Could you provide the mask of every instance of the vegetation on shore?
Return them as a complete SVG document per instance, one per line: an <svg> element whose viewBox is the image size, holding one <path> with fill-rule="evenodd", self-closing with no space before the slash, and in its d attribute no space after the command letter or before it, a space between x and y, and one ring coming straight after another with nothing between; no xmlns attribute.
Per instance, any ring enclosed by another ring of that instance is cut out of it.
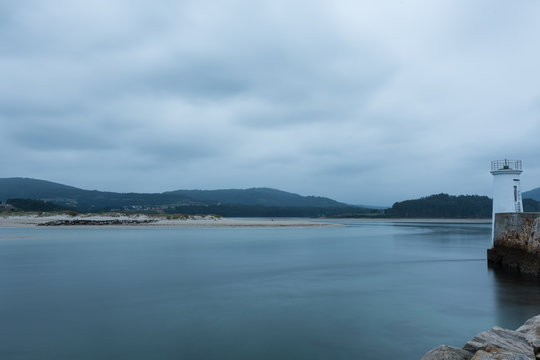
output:
<svg viewBox="0 0 540 360"><path fill-rule="evenodd" d="M289 207L281 206L243 205L223 204L225 205L207 205L203 206L199 205L186 206L182 206L166 209L164 213L202 214L216 214L226 217L308 217L312 218L333 217L348 213L355 214L364 213L368 213L375 210L352 206L339 206L326 207L304 206L291 206Z"/></svg>
<svg viewBox="0 0 540 360"><path fill-rule="evenodd" d="M528 198L524 198L526 199L523 199L523 207L525 212L540 212L540 201L537 201L533 199Z"/></svg>
<svg viewBox="0 0 540 360"><path fill-rule="evenodd" d="M220 219L224 217L214 214L197 214L193 215L185 214L166 214L162 213L158 214L141 213L111 212L89 213L83 213L71 210L55 211L32 211L12 210L10 211L0 211L0 217L21 216L43 217L62 216L67 216L75 218L78 217L101 217L110 218L133 217L137 217L141 215L147 218L158 220L195 220L203 218L208 219Z"/></svg>
<svg viewBox="0 0 540 360"><path fill-rule="evenodd" d="M492 199L486 196L470 195L465 195L455 196L442 193L425 197L419 199L409 200L394 203L392 207L384 210L373 210L369 212L357 213L345 213L334 217L345 218L441 218L474 219L491 218L492 214ZM532 199L523 199L524 212L540 212L540 202Z"/></svg>
<svg viewBox="0 0 540 360"><path fill-rule="evenodd" d="M490 218L492 214L492 200L486 196L467 195L454 196L442 193L413 200L408 200L394 203L393 207L386 210L385 214L390 217L409 218L472 218L476 219L481 218Z"/></svg>
<svg viewBox="0 0 540 360"><path fill-rule="evenodd" d="M319 218L323 217L332 218L461 218L475 219L490 218L492 210L492 200L486 196L468 195L454 196L442 193L413 200L408 200L394 203L392 207L387 209L369 209L353 206L313 207L289 207L242 205L201 205L179 206L162 209L138 210L122 211L114 210L91 213L106 216L119 216L141 214L168 219L189 219L202 216L225 217L304 217ZM18 214L30 214L44 215L63 214L75 216L81 213L75 209L42 200L24 199L10 199L5 203L11 207L10 212ZM532 199L523 199L524 210L528 212L535 212L540 211L540 202Z"/></svg>
<svg viewBox="0 0 540 360"><path fill-rule="evenodd" d="M17 198L13 199L8 199L5 203L12 206L14 210L21 211L46 212L71 211L76 211L75 208L57 204L52 202L42 200L32 199L28 199Z"/></svg>
<svg viewBox="0 0 540 360"><path fill-rule="evenodd" d="M176 207L200 207L221 206L285 207L325 208L350 206L328 198L316 196L306 196L270 188L231 189L219 190L180 190L158 193L120 193L81 189L65 185L37 179L19 178L0 178L0 200L19 198L20 199L39 199L49 201L59 205L75 208L82 212L95 212L121 210L141 211L148 212L169 209Z"/></svg>
<svg viewBox="0 0 540 360"><path fill-rule="evenodd" d="M0 207L0 211L32 212L65 212L73 214L84 213L104 213L110 216L115 213L157 215L180 219L201 214L213 214L226 217L270 217L355 218L491 218L492 200L486 196L468 195L455 196L442 193L412 200L397 202L389 209L373 209L345 204L326 198L314 196L303 196L274 189L264 188L217 190L182 190L160 193L119 193L84 190L64 185L36 179L9 178L0 180L0 200L5 201ZM525 198L522 203L526 212L540 212L540 199ZM528 193L535 195L535 190Z"/></svg>

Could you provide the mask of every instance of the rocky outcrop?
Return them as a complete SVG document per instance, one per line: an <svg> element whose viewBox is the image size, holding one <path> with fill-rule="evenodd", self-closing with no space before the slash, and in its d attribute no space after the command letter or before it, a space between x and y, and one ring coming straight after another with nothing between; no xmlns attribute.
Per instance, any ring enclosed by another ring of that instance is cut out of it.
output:
<svg viewBox="0 0 540 360"><path fill-rule="evenodd" d="M526 321L525 324L516 330L518 332L524 334L527 341L533 348L535 354L539 359L540 357L540 314Z"/></svg>
<svg viewBox="0 0 540 360"><path fill-rule="evenodd" d="M512 353L501 351L488 352L483 350L479 350L474 356L471 360L529 360L530 358L523 354L516 353Z"/></svg>
<svg viewBox="0 0 540 360"><path fill-rule="evenodd" d="M525 275L533 277L540 277L540 255L531 253L518 247L506 246L498 244L491 249L488 249L487 254L488 262L491 267L494 267L513 270Z"/></svg>
<svg viewBox="0 0 540 360"><path fill-rule="evenodd" d="M532 347L528 342L524 334L515 331L504 329L499 327L495 327L490 330L481 333L477 335L471 340L465 344L464 349L472 353L475 353L481 350L490 353L499 353L503 352L524 354L529 358L534 359L534 352Z"/></svg>
<svg viewBox="0 0 540 360"><path fill-rule="evenodd" d="M421 360L470 360L473 356L471 353L465 350L445 345L442 345L428 352Z"/></svg>
<svg viewBox="0 0 540 360"><path fill-rule="evenodd" d="M428 352L421 360L531 360L540 359L540 315L530 319L522 326L515 331L501 328L495 327L490 330L480 333L466 343L462 349L442 345Z"/></svg>

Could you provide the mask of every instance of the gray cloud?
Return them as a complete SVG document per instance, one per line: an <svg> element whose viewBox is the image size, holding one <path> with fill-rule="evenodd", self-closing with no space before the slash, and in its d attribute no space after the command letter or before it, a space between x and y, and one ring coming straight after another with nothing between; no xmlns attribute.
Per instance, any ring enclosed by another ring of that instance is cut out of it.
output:
<svg viewBox="0 0 540 360"><path fill-rule="evenodd" d="M540 5L532 0L514 4L458 1L364 2L341 0L330 3L321 1L204 2L184 1L97 1L85 3L56 0L44 2L30 0L0 3L0 140L12 149L10 158L4 159L0 176L31 176L82 187L126 191L160 191L181 188L211 188L268 186L301 193L329 196L351 203L384 204L437 192L490 194L489 160L508 157L524 159L524 189L540 186L539 104L540 52L536 46Z"/></svg>
<svg viewBox="0 0 540 360"><path fill-rule="evenodd" d="M188 64L175 66L170 68L162 68L157 71L150 73L146 79L141 79L139 85L142 91L149 91L154 92L159 95L165 93L178 95L196 99L207 99L236 96L249 91L249 83L241 79L238 75L235 70L224 66L218 62L213 63L202 60L192 60Z"/></svg>

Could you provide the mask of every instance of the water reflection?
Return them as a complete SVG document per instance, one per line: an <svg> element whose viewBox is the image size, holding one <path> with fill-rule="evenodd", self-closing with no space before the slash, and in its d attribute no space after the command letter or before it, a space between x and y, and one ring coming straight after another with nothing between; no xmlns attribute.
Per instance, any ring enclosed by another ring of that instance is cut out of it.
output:
<svg viewBox="0 0 540 360"><path fill-rule="evenodd" d="M430 349L444 343L460 347L477 333L495 325L513 329L540 311L540 287L538 282L489 271L486 266L486 248L491 245L489 224L411 224L363 223L346 220L347 226L292 228L252 228L164 229L160 228L108 229L4 229L0 237L28 236L32 238L0 241L0 290L0 334L0 358L21 359L93 359L110 358L149 359L277 359L292 360L315 359L375 359L392 358L398 353L404 359L419 359Z"/></svg>
<svg viewBox="0 0 540 360"><path fill-rule="evenodd" d="M497 325L511 329L516 329L524 323L524 321L536 315L540 314L540 279L533 278L522 275L520 273L501 268L497 266L488 266L489 274L493 280L493 287L495 294L495 313Z"/></svg>

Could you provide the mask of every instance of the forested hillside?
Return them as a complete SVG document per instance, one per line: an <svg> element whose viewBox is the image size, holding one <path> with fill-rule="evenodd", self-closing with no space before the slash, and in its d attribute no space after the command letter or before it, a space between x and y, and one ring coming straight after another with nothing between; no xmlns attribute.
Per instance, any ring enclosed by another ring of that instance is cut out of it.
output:
<svg viewBox="0 0 540 360"><path fill-rule="evenodd" d="M408 200L400 202L396 202L391 208L386 210L385 214L390 217L421 218L490 218L492 215L492 199L486 196L467 195L454 196L442 193L413 200ZM527 198L523 200L524 211L529 212L540 212L540 202L532 199Z"/></svg>
<svg viewBox="0 0 540 360"><path fill-rule="evenodd" d="M58 205L50 202L41 200L25 199L7 199L6 204L13 206L14 210L19 211L29 211L46 212L57 211L74 210L73 208L65 206Z"/></svg>
<svg viewBox="0 0 540 360"><path fill-rule="evenodd" d="M533 199L537 201L540 201L540 187L529 191L523 192L523 198L528 198Z"/></svg>
<svg viewBox="0 0 540 360"><path fill-rule="evenodd" d="M384 210L367 209L362 207L349 205L327 198L315 196L305 196L269 188L234 189L220 190L182 190L160 193L121 193L84 190L73 187L42 180L21 178L0 178L0 201L10 200L17 209L31 211L53 211L63 209L71 209L83 212L117 211L182 213L187 214L213 214L236 217L277 217L281 216L298 217L372 217L421 218L491 218L492 200L486 196L468 195L455 196L442 193L425 197L419 199L396 202L391 208ZM525 211L540 212L540 202L526 197L535 191L524 193L523 205Z"/></svg>
<svg viewBox="0 0 540 360"><path fill-rule="evenodd" d="M523 207L525 212L540 212L540 201L537 201L529 198L525 198L524 200L523 198Z"/></svg>
<svg viewBox="0 0 540 360"><path fill-rule="evenodd" d="M386 211L387 215L393 217L418 218L490 218L492 210L492 200L486 196L467 195L454 196L442 193L441 194L433 195L414 200L408 200L400 202L396 202L392 207Z"/></svg>
<svg viewBox="0 0 540 360"><path fill-rule="evenodd" d="M37 211L48 211L41 209L51 203L55 204L60 208L69 208L84 212L120 211L169 212L180 212L188 214L211 213L226 216L323 216L347 213L366 212L365 208L344 204L328 198L316 196L304 196L297 194L269 188L232 189L218 190L181 190L159 193L122 193L85 190L74 187L42 180L25 178L2 178L0 182L0 202L9 199L25 199L18 208Z"/></svg>

